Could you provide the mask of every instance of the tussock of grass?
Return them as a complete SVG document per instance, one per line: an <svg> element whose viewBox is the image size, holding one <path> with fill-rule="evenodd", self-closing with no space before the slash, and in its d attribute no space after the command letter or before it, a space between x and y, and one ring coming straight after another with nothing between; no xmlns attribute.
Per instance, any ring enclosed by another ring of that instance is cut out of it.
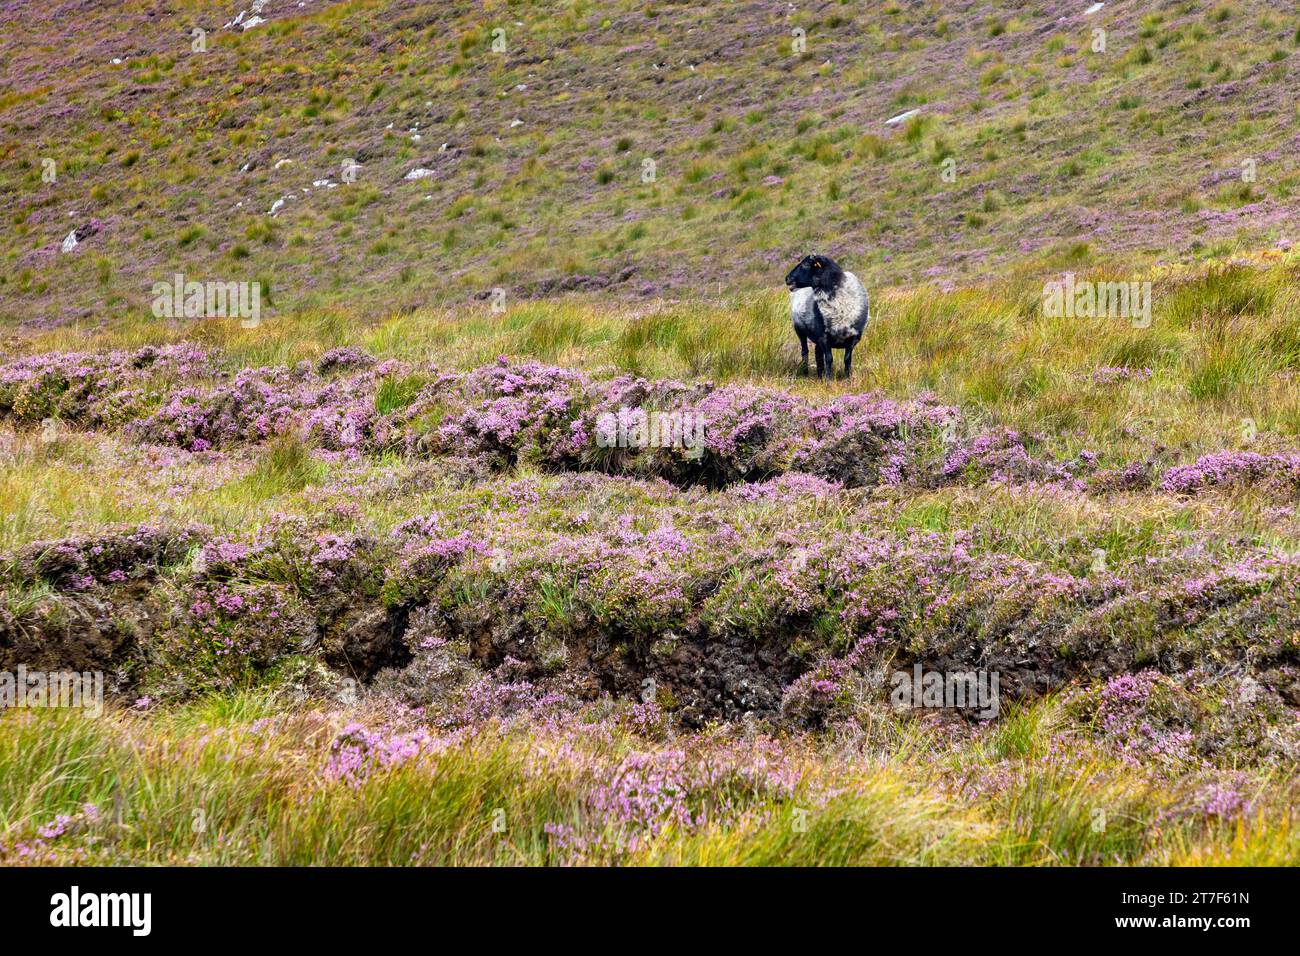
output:
<svg viewBox="0 0 1300 956"><path fill-rule="evenodd" d="M271 441L249 475L242 479L243 491L255 498L267 498L299 491L305 487L323 480L326 470L322 463L313 459L307 446L298 436L284 433Z"/></svg>

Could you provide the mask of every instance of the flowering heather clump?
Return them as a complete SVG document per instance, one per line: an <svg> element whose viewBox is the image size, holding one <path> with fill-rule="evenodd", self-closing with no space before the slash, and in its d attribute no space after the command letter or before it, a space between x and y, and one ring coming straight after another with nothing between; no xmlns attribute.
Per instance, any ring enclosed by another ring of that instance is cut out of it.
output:
<svg viewBox="0 0 1300 956"><path fill-rule="evenodd" d="M688 834L710 824L728 826L755 816L754 808L793 798L799 782L798 770L779 744L769 739L709 744L690 750L670 748L631 752L611 766L596 762L589 752L562 738L559 743L536 752L532 772L536 774L560 767L577 774L588 784L582 812L575 822L550 821L544 826L553 852L574 862L636 853L667 831Z"/></svg>
<svg viewBox="0 0 1300 956"><path fill-rule="evenodd" d="M58 849L60 843L93 832L100 823L102 816L98 806L92 803L83 803L75 813L58 814L51 820L36 827L35 835L26 839L20 839L10 846L0 841L0 861L10 864L30 865L59 860Z"/></svg>
<svg viewBox="0 0 1300 956"><path fill-rule="evenodd" d="M835 666L838 662L832 662L800 677L787 687L782 697L780 708L782 717L797 726L808 727L820 727L825 726L836 707L843 692L843 688L837 679L844 668Z"/></svg>
<svg viewBox="0 0 1300 956"><path fill-rule="evenodd" d="M1149 488L1155 483L1153 462L1148 461L1130 463L1119 469L1102 469L1095 472L1088 478L1088 485L1091 490L1100 493L1144 490Z"/></svg>
<svg viewBox="0 0 1300 956"><path fill-rule="evenodd" d="M968 481L979 478L996 482L1016 483L1025 482L1063 482L1080 489L1084 487L1075 474L1080 467L1087 468L1090 463L1085 460L1075 463L1075 468L1043 458L1035 458L1025 446L1023 436L1014 430L995 430L975 437L962 443L946 457L938 474L940 482L950 482L958 479Z"/></svg>
<svg viewBox="0 0 1300 956"><path fill-rule="evenodd" d="M1240 788L1240 782L1235 786L1229 783L1216 781L1209 784L1195 796L1195 809L1203 815L1216 817L1222 820L1233 820L1249 814L1252 808L1252 799Z"/></svg>
<svg viewBox="0 0 1300 956"><path fill-rule="evenodd" d="M690 410L704 422L704 454L699 463L699 468L709 484L720 485L734 481L760 479L784 471L796 448L796 440L808 409L789 395L747 386L729 385L717 389L694 404Z"/></svg>
<svg viewBox="0 0 1300 956"><path fill-rule="evenodd" d="M390 569L384 585L384 598L389 605L428 598L442 581L448 570L460 562L465 555L473 553L486 554L490 549L467 531L449 537L407 538L398 553L396 566Z"/></svg>
<svg viewBox="0 0 1300 956"><path fill-rule="evenodd" d="M215 582L196 585L178 595L186 604L183 617L158 637L159 681L167 681L174 676L189 693L211 688L228 689L252 683L288 655L312 652L317 642L316 626L303 602L283 587L271 584L234 584Z"/></svg>
<svg viewBox="0 0 1300 956"><path fill-rule="evenodd" d="M82 537L57 541L39 541L25 546L15 555L14 572L21 580L42 579L56 586L84 588L90 584L121 584L129 580L156 576L161 569L178 562L195 543L203 539L205 532L201 527L168 528L149 525L142 525Z"/></svg>
<svg viewBox="0 0 1300 956"><path fill-rule="evenodd" d="M596 622L613 633L628 638L651 637L658 633L680 627L690 607L687 594L690 579L686 572L674 567L669 563L656 561L646 566L625 565L594 575L587 583Z"/></svg>
<svg viewBox="0 0 1300 956"><path fill-rule="evenodd" d="M669 715L653 700L647 700L633 705L627 719L628 724L637 735L651 739L661 739L666 736L670 721Z"/></svg>
<svg viewBox="0 0 1300 956"><path fill-rule="evenodd" d="M329 456L351 459L389 449L480 461L498 470L531 463L553 470L597 469L606 473L661 477L680 485L722 486L761 481L787 473L805 473L849 487L891 485L931 487L961 483L1053 483L1075 490L1113 491L1146 487L1148 461L1096 473L1097 455L1085 451L1069 462L1030 452L1023 434L1001 427L971 435L945 448L936 438L962 424L961 411L925 394L904 402L872 394L847 395L819 405L778 390L745 385L652 381L627 375L599 381L572 369L504 359L462 375L396 361L379 361L352 347L330 350L318 363L222 371L211 353L181 345L126 353L45 355L0 365L0 414L28 424L56 415L93 428L118 428L139 439L196 452L260 442L290 432L302 435ZM1300 484L1300 455L1224 452L1166 471L1160 486L1169 493L1190 494L1206 487L1257 484L1292 494ZM606 415L631 424L665 412L688 417L702 426L702 446L600 447L597 423ZM1146 370L1102 369L1098 381L1143 380Z"/></svg>
<svg viewBox="0 0 1300 956"><path fill-rule="evenodd" d="M610 417L623 428L645 422L649 411L688 411L692 400L712 388L711 383L693 387L674 380L651 381L635 376L625 375L606 380L584 380L582 393L575 405L575 413L566 430L556 435L544 452L545 463L552 468L575 469L592 468L609 473L654 474L671 464L674 451L680 457L682 449L658 449L650 445L619 447L617 442L605 442L609 447L601 447L599 426L602 419Z"/></svg>
<svg viewBox="0 0 1300 956"><path fill-rule="evenodd" d="M847 396L812 412L810 417L815 438L794 455L794 467L853 487L878 484L901 484L921 471L919 452L924 439L960 419L959 409L938 404L934 397L926 394L913 401L899 402L872 395Z"/></svg>
<svg viewBox="0 0 1300 956"><path fill-rule="evenodd" d="M380 363L354 364L341 367L365 369L358 374L329 381L322 385L312 379L306 383L302 400L304 410L298 420L298 426L308 439L329 450L343 452L349 457L402 445L404 424L412 409L395 401L396 409L380 411L380 393L386 382L397 381L421 383L428 372L405 363L388 361ZM413 405L418 401L418 396L412 396Z"/></svg>
<svg viewBox="0 0 1300 956"><path fill-rule="evenodd" d="M316 581L321 583L332 582L344 576L352 568L355 559L369 547L370 542L355 535L343 535L331 533L326 533L315 536L312 540L310 550L310 563L315 572L314 577Z"/></svg>
<svg viewBox="0 0 1300 956"><path fill-rule="evenodd" d="M1211 771L1196 774L1196 784L1183 788L1157 818L1162 827L1181 823L1234 823L1249 820L1263 801L1265 786L1261 780L1241 771Z"/></svg>
<svg viewBox="0 0 1300 956"><path fill-rule="evenodd" d="M282 367L268 370L241 370L230 383L207 389L193 387L178 389L155 413L132 425L131 432L148 441L174 445L193 451L203 451L243 441L260 441L289 430L302 399L295 392L289 370Z"/></svg>
<svg viewBox="0 0 1300 956"><path fill-rule="evenodd" d="M542 448L554 440L553 436L567 434L575 394L581 387L583 376L579 373L534 362L513 365L503 359L465 375L459 410L447 415L436 433L436 446L440 451L463 455L487 455L502 466L540 457Z"/></svg>
<svg viewBox="0 0 1300 956"><path fill-rule="evenodd" d="M327 779L341 782L351 787L360 787L374 775L422 760L428 761L458 742L458 734L439 738L422 729L405 732L396 732L384 730L369 730L360 723L352 723L345 727L331 742L323 773Z"/></svg>
<svg viewBox="0 0 1300 956"><path fill-rule="evenodd" d="M707 596L700 610L700 621L715 638L738 638L753 642L765 642L810 628L818 618L828 612L829 604L825 578L828 548L820 541L805 545L785 539L780 546L760 551L733 554L712 593Z"/></svg>
<svg viewBox="0 0 1300 956"><path fill-rule="evenodd" d="M320 374L326 374L338 370L356 369L368 367L377 361L374 356L362 349L352 346L344 346L330 349L325 352L317 362L316 369Z"/></svg>
<svg viewBox="0 0 1300 956"><path fill-rule="evenodd" d="M142 415L179 383L212 377L217 371L215 355L200 347L184 344L157 348L150 346L132 352L84 353L50 353L15 360L0 367L0 415L9 416L18 422L33 423L52 417L98 428L120 427Z"/></svg>
<svg viewBox="0 0 1300 956"><path fill-rule="evenodd" d="M1129 763L1177 768L1194 761L1194 732L1179 717L1177 688L1168 678L1153 669L1116 675L1105 682L1104 686L1088 695L1086 707L1095 715L1096 729L1101 737L1115 747L1122 759Z"/></svg>
<svg viewBox="0 0 1300 956"><path fill-rule="evenodd" d="M50 542L23 551L16 567L36 568L71 595L106 587L109 606L126 601L111 594L112 586L147 576L164 584L150 597L150 617L184 607L211 654L190 655L195 669L212 666L223 684L234 671L253 680L286 656L318 653L328 665L367 679L383 668L408 666L417 650L404 636L416 615L433 614L435 637L474 645L479 659L511 655L529 665L521 679L591 669L620 693L635 695L646 678L668 688L686 720L778 711L784 691L802 677L847 662L854 672L904 650L909 658L1001 668L1006 693L1035 696L1061 686L1100 657L1112 673L1143 665L1156 647L1170 669L1190 666L1203 646L1261 669L1295 662L1300 568L1287 556L1255 551L1230 559L1192 551L1077 574L982 546L971 532L888 531L868 520L847 533L828 535L806 506L814 497L837 507L869 499L812 476L793 474L717 493L654 482L586 475L500 481L489 490L467 490L468 501L407 518L383 534L353 529L361 517L351 506L313 516L270 515L249 535L176 534L149 527L108 537ZM155 623L115 647L148 658L158 640L171 660L194 639ZM56 607L37 603L8 628L16 634L47 635L41 646L59 650ZM786 707L818 721L825 707ZM247 607L242 600L260 595L273 603ZM112 614L98 614L89 621L107 628Z"/></svg>
<svg viewBox="0 0 1300 956"><path fill-rule="evenodd" d="M1181 494L1194 494L1208 487L1230 487L1241 488L1258 485L1292 495L1300 490L1300 455L1267 455L1250 452L1223 451L1201 457L1194 464L1178 466L1167 470L1161 481L1161 490Z"/></svg>
<svg viewBox="0 0 1300 956"><path fill-rule="evenodd" d="M783 500L789 502L794 502L811 498L829 498L844 489L841 483L798 472L792 472L764 482L747 482L734 485L729 490L738 500L749 502L763 500Z"/></svg>
<svg viewBox="0 0 1300 956"><path fill-rule="evenodd" d="M445 725L453 727L473 726L494 719L505 719L537 707L544 697L540 689L527 680L510 681L502 679L496 675L485 675L472 680L463 686L452 698L442 720Z"/></svg>

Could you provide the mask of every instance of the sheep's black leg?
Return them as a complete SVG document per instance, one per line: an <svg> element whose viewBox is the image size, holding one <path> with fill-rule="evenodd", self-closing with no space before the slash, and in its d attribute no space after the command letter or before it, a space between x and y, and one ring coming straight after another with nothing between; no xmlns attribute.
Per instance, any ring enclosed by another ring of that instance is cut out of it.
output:
<svg viewBox="0 0 1300 956"><path fill-rule="evenodd" d="M801 345L802 361L802 370L804 375L808 375L808 350L807 335L805 332L797 330L797 334Z"/></svg>
<svg viewBox="0 0 1300 956"><path fill-rule="evenodd" d="M814 344L816 368L818 378L823 377L824 357L824 349L821 343L815 341Z"/></svg>
<svg viewBox="0 0 1300 956"><path fill-rule="evenodd" d="M833 348L828 345L824 347L825 365L825 378L829 381L833 379Z"/></svg>
<svg viewBox="0 0 1300 956"><path fill-rule="evenodd" d="M846 380L852 377L851 367L852 361L852 354L856 343L850 343L845 347L844 364L844 373Z"/></svg>

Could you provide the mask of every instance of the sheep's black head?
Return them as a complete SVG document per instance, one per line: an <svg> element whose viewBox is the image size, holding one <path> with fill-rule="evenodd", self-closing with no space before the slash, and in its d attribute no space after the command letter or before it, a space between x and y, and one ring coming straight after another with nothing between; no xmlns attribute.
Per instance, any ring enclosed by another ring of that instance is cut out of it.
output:
<svg viewBox="0 0 1300 956"><path fill-rule="evenodd" d="M789 272L785 279L787 287L791 290L806 288L820 289L831 291L838 287L843 274L839 266L829 257L814 254L805 257L796 267Z"/></svg>

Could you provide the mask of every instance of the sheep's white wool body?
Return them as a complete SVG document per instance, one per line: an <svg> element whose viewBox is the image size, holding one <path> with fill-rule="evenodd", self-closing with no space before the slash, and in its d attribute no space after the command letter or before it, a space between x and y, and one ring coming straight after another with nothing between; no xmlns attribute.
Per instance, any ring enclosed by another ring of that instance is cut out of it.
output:
<svg viewBox="0 0 1300 956"><path fill-rule="evenodd" d="M828 342L835 343L858 340L869 314L869 308L866 290L854 274L846 271L841 282L833 292L817 289L813 293L816 302L819 307L825 323Z"/></svg>

